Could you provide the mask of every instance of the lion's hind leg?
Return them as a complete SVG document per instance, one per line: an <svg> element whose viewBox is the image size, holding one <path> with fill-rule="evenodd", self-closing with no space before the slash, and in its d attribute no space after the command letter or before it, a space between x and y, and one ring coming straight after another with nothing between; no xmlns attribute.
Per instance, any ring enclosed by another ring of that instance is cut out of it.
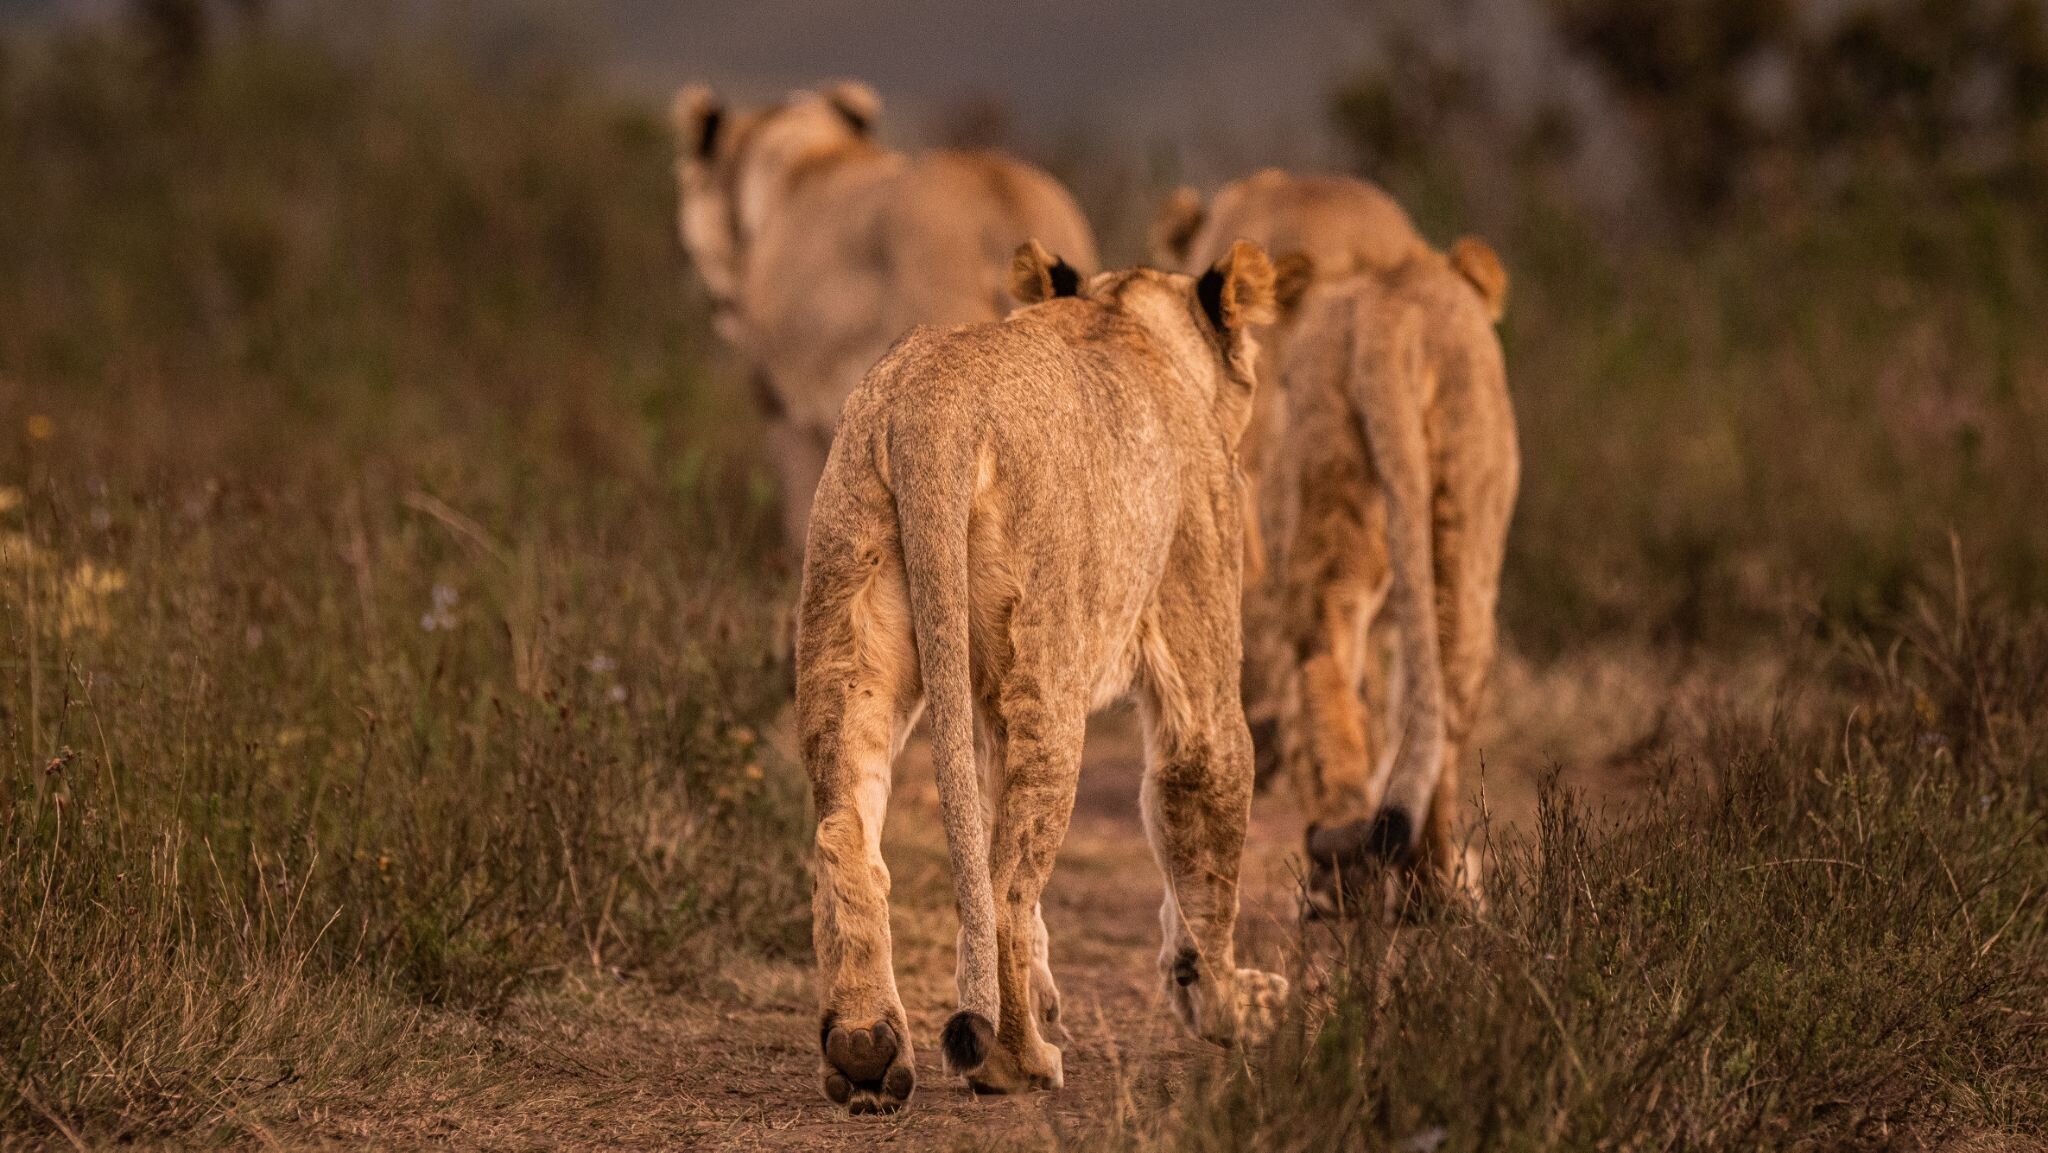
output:
<svg viewBox="0 0 2048 1153"><path fill-rule="evenodd" d="M1370 859L1359 851L1378 801L1371 763L1370 716L1360 690L1372 655L1367 643L1367 627L1384 601L1387 587L1383 557L1374 578L1336 581L1322 591L1316 633L1300 669L1301 730L1308 745L1305 755L1311 779L1304 786L1304 802L1310 814L1304 838L1309 858L1304 914L1311 917L1340 917L1355 913L1372 874Z"/></svg>
<svg viewBox="0 0 2048 1153"><path fill-rule="evenodd" d="M1417 864L1423 879L1435 885L1441 893L1475 901L1481 899L1480 862L1461 801L1463 763L1497 652L1496 605L1514 482L1511 474L1496 468L1454 472L1433 503L1434 556L1444 692L1444 763L1419 839Z"/></svg>
<svg viewBox="0 0 2048 1153"><path fill-rule="evenodd" d="M834 558L832 549L815 550L806 587L798 694L798 722L818 815L815 838L814 941L820 969L821 1080L827 1097L857 1113L894 1111L908 1101L915 1084L913 1052L904 1009L894 980L888 904L890 877L881 852L881 837L892 781L892 765L918 709L918 681L900 558L879 545L856 557Z"/></svg>
<svg viewBox="0 0 2048 1153"><path fill-rule="evenodd" d="M968 1080L977 1091L1003 1093L1062 1087L1064 1080L1062 1051L1047 1039L1047 993L1056 1020L1057 996L1047 964L1049 947L1039 902L1068 828L1080 772L1087 700L1051 687L1054 678L1035 666L1045 659L1028 651L1010 671L1000 697L998 779L990 862L993 887L997 895L998 980L1001 1004L995 1049Z"/></svg>

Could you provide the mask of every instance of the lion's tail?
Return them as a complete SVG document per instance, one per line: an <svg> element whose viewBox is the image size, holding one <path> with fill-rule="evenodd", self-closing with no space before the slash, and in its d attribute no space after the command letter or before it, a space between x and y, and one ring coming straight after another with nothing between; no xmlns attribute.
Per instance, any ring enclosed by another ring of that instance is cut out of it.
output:
<svg viewBox="0 0 2048 1153"><path fill-rule="evenodd" d="M1348 379L1353 404L1366 435L1386 500L1388 548L1392 571L1391 603L1400 638L1402 689L1396 751L1367 845L1382 856L1399 857L1411 851L1441 775L1446 741L1434 572L1433 489L1421 398L1426 317L1420 310L1405 307L1394 324L1379 323L1362 302L1353 327L1353 361Z"/></svg>
<svg viewBox="0 0 2048 1153"><path fill-rule="evenodd" d="M968 547L970 514L977 474L977 450L972 444L945 437L922 437L890 454L895 467L894 493L906 569L911 616L929 710L936 777L962 929L962 1006L945 1025L940 1043L947 1065L956 1073L970 1073L981 1067L993 1048L1000 1004L997 971L996 914L973 743L973 704L969 662Z"/></svg>

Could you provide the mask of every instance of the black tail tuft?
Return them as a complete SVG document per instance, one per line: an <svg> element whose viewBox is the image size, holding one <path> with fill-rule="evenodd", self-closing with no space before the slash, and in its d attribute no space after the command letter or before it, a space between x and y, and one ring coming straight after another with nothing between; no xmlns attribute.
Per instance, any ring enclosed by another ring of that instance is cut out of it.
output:
<svg viewBox="0 0 2048 1153"><path fill-rule="evenodd" d="M1367 845L1371 852L1386 860L1405 863L1411 852L1414 821L1404 809L1389 807L1381 810L1375 819L1367 839Z"/></svg>
<svg viewBox="0 0 2048 1153"><path fill-rule="evenodd" d="M942 1029L941 1050L948 1068L956 1074L967 1074L978 1070L987 1060L995 1044L996 1032L994 1025L984 1016L970 1011L962 1010L954 1014Z"/></svg>

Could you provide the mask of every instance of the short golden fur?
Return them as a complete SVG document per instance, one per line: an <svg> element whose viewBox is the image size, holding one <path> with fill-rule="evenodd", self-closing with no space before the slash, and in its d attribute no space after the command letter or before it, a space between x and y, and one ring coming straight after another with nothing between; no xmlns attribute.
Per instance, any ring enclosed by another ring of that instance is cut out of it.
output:
<svg viewBox="0 0 2048 1153"><path fill-rule="evenodd" d="M1283 318L1262 343L1260 443L1250 452L1262 494L1255 519L1271 538L1266 557L1277 577L1251 592L1246 621L1270 636L1252 638L1254 707L1275 718L1270 741L1310 809L1311 910L1333 912L1374 855L1419 862L1430 878L1469 885L1475 880L1456 828L1461 760L1496 650L1495 609L1506 535L1518 484L1519 457L1501 347L1492 329L1506 303L1507 275L1490 247L1468 236L1443 255L1427 245L1391 198L1363 181L1266 172L1224 190L1206 220L1193 193L1175 194L1153 231L1164 255L1195 267L1228 235L1246 235L1281 251ZM1386 731L1391 755L1372 765L1370 717L1359 694L1374 670L1370 629L1388 606L1398 635L1399 705Z"/></svg>
<svg viewBox="0 0 2048 1153"><path fill-rule="evenodd" d="M894 980L881 835L895 754L928 701L937 778L961 921L959 1008L940 1041L948 1066L985 1091L1061 1085L1062 1058L1041 1027L1058 1013L1039 901L1072 812L1088 712L1134 691L1149 734L1141 810L1166 883L1160 970L1169 999L1191 1031L1222 1044L1269 1030L1287 982L1234 964L1237 878L1252 789L1252 747L1239 700L1242 486L1234 451L1250 411L1252 324L1272 316L1272 267L1254 245L1235 246L1199 278L1141 269L1085 278L1032 243L1016 253L1010 283L1027 307L1001 322L911 332L874 368L847 402L816 497L805 562L798 645L797 724L818 814L814 938L820 967L822 1079L828 1097L856 1111L895 1109L914 1089L911 1037ZM994 825L984 829L983 780Z"/></svg>
<svg viewBox="0 0 2048 1153"><path fill-rule="evenodd" d="M704 86L684 87L674 100L680 233L717 309L717 327L748 363L768 430L770 456L779 471L790 547L801 548L810 503L841 403L864 373L897 338L916 324L949 325L996 319L1013 306L1004 279L1015 246L1035 236L1055 246L1083 272L1094 271L1096 249L1087 223L1067 193L1045 173L999 153L942 151L908 154L887 149L874 136L881 100L863 84L848 82L792 93L771 107L731 109Z"/></svg>

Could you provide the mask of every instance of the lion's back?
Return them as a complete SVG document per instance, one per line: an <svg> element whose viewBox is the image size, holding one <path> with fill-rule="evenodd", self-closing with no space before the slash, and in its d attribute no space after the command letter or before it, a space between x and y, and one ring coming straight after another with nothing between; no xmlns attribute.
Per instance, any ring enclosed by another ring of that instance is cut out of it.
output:
<svg viewBox="0 0 2048 1153"><path fill-rule="evenodd" d="M996 320L1013 306L1004 287L1009 257L1019 244L1038 235L1078 267L1093 269L1093 235L1069 196L1048 176L1005 156L941 152L893 158L891 163L838 174L814 188L764 240L759 260L748 274L746 310L780 389L794 393L791 406L825 422L865 371L903 334L918 325L944 327Z"/></svg>
<svg viewBox="0 0 2048 1153"><path fill-rule="evenodd" d="M1429 246L1404 208L1380 187L1355 177L1295 174L1269 169L1234 183L1217 194L1207 219L1190 246L1187 267L1205 267L1239 238L1251 239L1275 254L1301 252L1311 257L1320 275L1341 276L1360 271L1394 268Z"/></svg>

